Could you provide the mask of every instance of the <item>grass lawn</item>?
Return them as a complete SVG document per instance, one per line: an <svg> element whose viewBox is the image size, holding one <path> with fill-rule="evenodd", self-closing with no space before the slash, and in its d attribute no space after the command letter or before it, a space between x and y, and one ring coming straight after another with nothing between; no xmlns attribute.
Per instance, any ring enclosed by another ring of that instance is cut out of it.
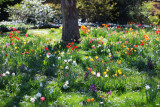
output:
<svg viewBox="0 0 160 107"><path fill-rule="evenodd" d="M87 27L83 26L80 28L81 40L79 44L73 43L65 43L61 42L62 30L61 28L57 29L52 28L50 29L32 29L24 31L19 31L13 28L13 32L0 33L0 101L1 107L11 107L15 106L28 107L36 106L41 107L61 107L65 106L76 107L96 107L100 106L105 107L160 107L160 33L158 30L137 28L133 27L129 28L93 27Z"/></svg>

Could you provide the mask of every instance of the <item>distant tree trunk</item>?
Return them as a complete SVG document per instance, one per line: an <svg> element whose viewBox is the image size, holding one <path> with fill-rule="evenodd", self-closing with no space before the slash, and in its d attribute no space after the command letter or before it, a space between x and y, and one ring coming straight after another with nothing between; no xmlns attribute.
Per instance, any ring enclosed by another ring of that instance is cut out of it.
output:
<svg viewBox="0 0 160 107"><path fill-rule="evenodd" d="M78 25L78 15L76 7L76 0L61 0L62 14L62 19L63 17L62 21L63 25L62 32L62 40L68 42L79 42L80 37Z"/></svg>

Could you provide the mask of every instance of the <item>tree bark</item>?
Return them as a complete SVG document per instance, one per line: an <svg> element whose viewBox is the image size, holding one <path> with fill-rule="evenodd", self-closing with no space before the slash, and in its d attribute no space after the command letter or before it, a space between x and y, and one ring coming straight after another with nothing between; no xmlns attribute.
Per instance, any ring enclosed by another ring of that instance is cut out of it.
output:
<svg viewBox="0 0 160 107"><path fill-rule="evenodd" d="M76 7L76 0L61 0L62 14L62 19L63 17L62 21L63 25L62 32L62 40L68 42L79 42L80 38L79 30L78 25L78 15Z"/></svg>

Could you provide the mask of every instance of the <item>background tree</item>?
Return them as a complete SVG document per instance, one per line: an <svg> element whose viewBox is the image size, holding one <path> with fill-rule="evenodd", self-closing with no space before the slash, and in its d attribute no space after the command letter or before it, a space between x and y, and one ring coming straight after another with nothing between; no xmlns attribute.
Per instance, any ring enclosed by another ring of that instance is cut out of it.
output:
<svg viewBox="0 0 160 107"><path fill-rule="evenodd" d="M21 2L23 0L0 0L0 21L4 20L8 20L9 15L10 14L3 9L7 8L7 5L14 5Z"/></svg>
<svg viewBox="0 0 160 107"><path fill-rule="evenodd" d="M110 22L116 19L116 17L112 17L117 15L119 15L114 12L116 10L115 5L116 7L116 2L113 2L113 0L78 0L77 5L79 16L80 19L81 17L82 21L95 22L102 22L104 23L108 21L109 22Z"/></svg>
<svg viewBox="0 0 160 107"><path fill-rule="evenodd" d="M76 0L61 0L62 14L62 19L63 17L62 21L63 25L62 32L62 40L68 42L79 42L80 38L80 35L78 25L78 15L76 7Z"/></svg>

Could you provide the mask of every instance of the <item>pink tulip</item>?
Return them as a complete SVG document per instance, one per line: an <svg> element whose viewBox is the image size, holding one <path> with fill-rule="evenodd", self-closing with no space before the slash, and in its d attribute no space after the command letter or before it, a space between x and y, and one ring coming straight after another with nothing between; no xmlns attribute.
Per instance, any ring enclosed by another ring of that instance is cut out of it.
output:
<svg viewBox="0 0 160 107"><path fill-rule="evenodd" d="M28 37L28 34L25 34L26 37Z"/></svg>
<svg viewBox="0 0 160 107"><path fill-rule="evenodd" d="M20 33L19 29L17 32L18 33Z"/></svg>
<svg viewBox="0 0 160 107"><path fill-rule="evenodd" d="M41 97L40 100L43 101L45 100L45 97Z"/></svg>
<svg viewBox="0 0 160 107"><path fill-rule="evenodd" d="M92 70L92 68L89 68L90 73Z"/></svg>

